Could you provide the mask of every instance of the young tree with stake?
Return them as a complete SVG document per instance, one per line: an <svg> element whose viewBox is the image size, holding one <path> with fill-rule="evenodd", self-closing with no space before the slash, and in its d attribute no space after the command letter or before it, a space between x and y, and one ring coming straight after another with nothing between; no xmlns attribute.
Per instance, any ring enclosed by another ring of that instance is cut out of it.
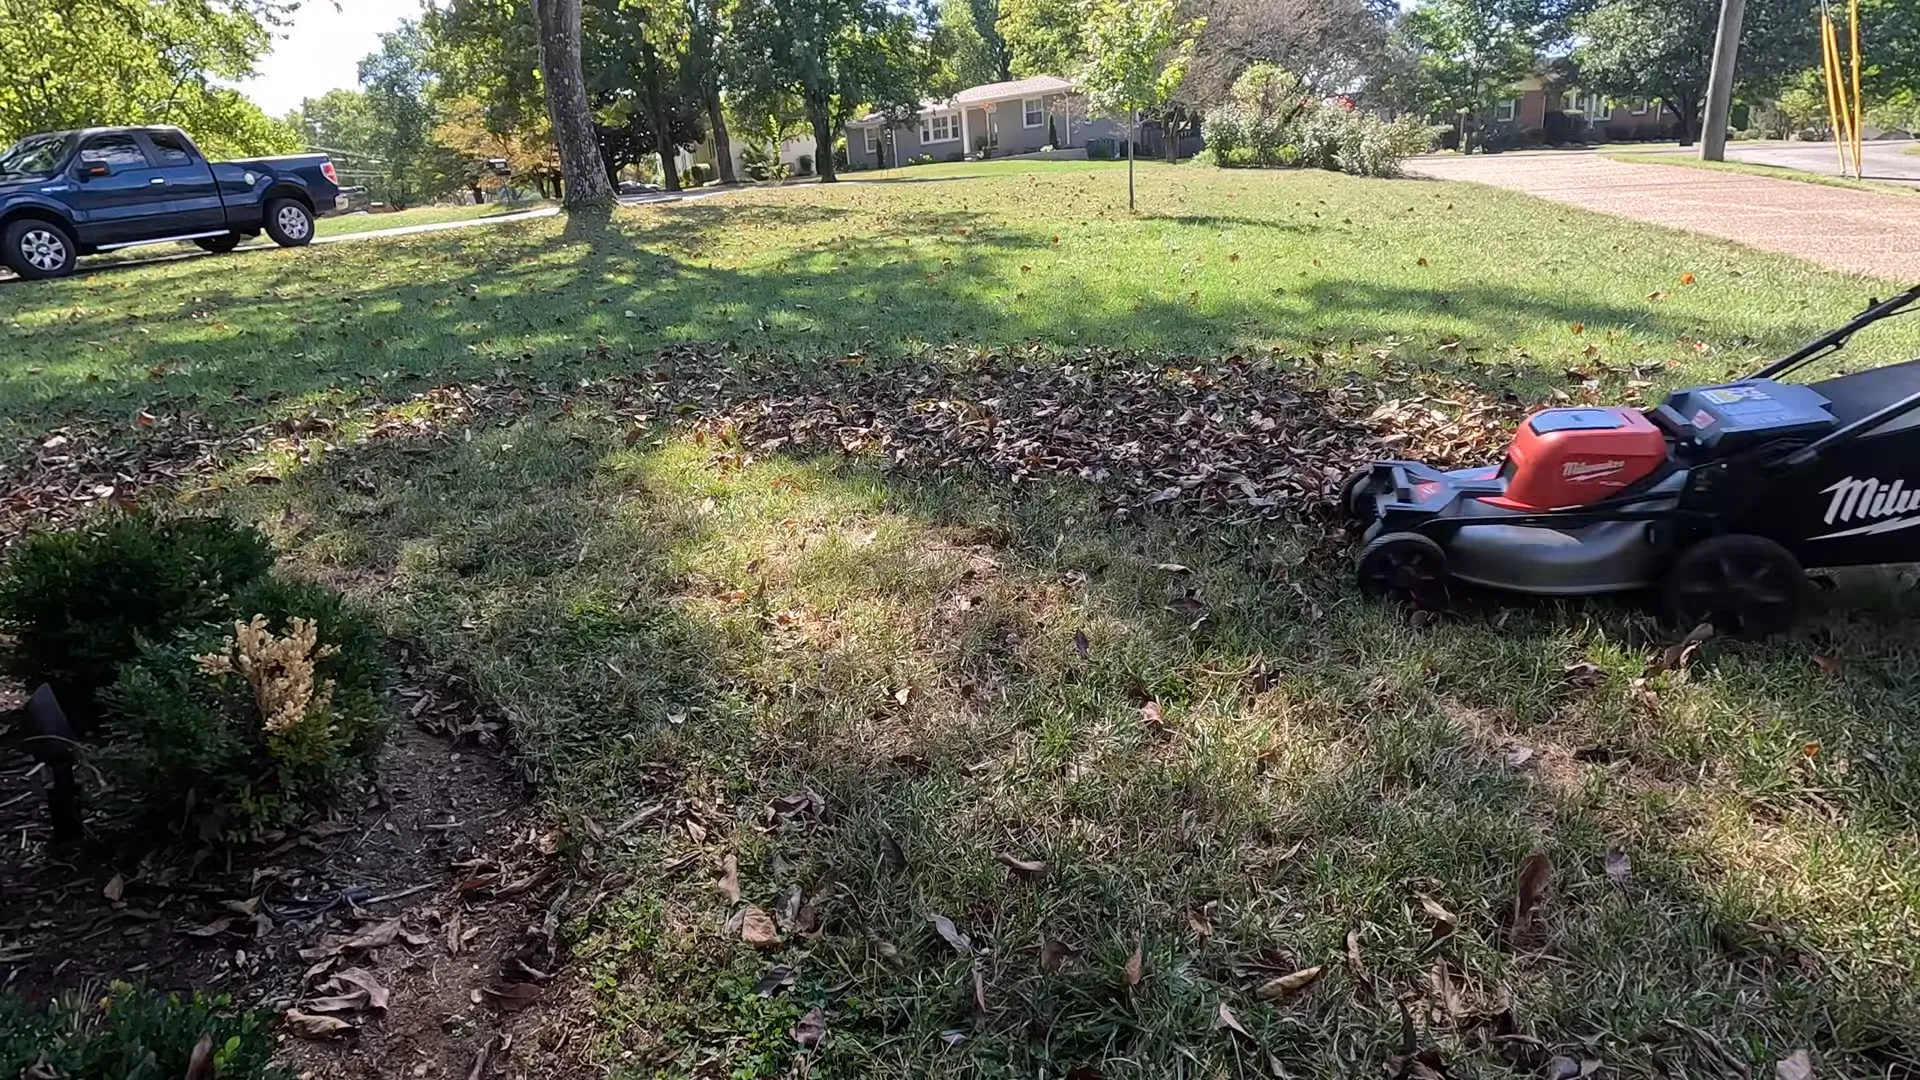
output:
<svg viewBox="0 0 1920 1080"><path fill-rule="evenodd" d="M1205 24L1205 19L1183 20L1177 0L1095 0L1088 8L1083 40L1088 59L1080 79L1094 108L1106 114L1127 116L1129 211L1135 208L1134 161L1141 113L1163 107L1180 87L1192 55L1195 38Z"/></svg>

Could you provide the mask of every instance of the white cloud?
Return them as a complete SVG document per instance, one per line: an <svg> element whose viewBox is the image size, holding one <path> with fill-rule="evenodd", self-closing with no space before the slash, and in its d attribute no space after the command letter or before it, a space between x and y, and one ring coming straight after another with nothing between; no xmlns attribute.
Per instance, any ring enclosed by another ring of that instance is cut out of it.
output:
<svg viewBox="0 0 1920 1080"><path fill-rule="evenodd" d="M378 48L378 34L392 30L404 19L418 14L419 0L305 0L288 25L277 31L273 52L261 61L256 75L240 83L240 88L270 115L282 116L308 97L317 97L332 89L358 87L357 67L361 59Z"/></svg>

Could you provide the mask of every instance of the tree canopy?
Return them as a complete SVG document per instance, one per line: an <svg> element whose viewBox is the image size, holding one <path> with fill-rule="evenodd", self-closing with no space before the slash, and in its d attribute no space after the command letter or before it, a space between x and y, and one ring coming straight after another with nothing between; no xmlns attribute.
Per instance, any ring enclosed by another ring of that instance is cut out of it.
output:
<svg viewBox="0 0 1920 1080"><path fill-rule="evenodd" d="M1720 0L1603 0L1573 22L1579 42L1572 55L1581 87L1620 97L1643 96L1660 100L1680 118L1683 140L1698 133L1718 23ZM1736 68L1736 91L1749 97L1770 94L1786 77L1817 60L1817 37L1811 12L1803 0L1748 0Z"/></svg>
<svg viewBox="0 0 1920 1080"><path fill-rule="evenodd" d="M297 147L297 137L289 126L269 118L249 99L222 84L247 77L271 44L271 34L292 8L292 3L271 0L0 0L0 143L37 131L99 125L172 124L185 128L210 155L282 152Z"/></svg>
<svg viewBox="0 0 1920 1080"><path fill-rule="evenodd" d="M1067 76L1079 70L1085 58L1085 12L1082 0L999 0L996 28L1007 45L1011 74L1016 77L1043 75Z"/></svg>
<svg viewBox="0 0 1920 1080"><path fill-rule="evenodd" d="M1478 111L1507 95L1515 83L1536 69L1544 43L1559 33L1557 25L1538 0L1427 0L1398 20L1376 74L1375 89L1385 100L1439 116Z"/></svg>

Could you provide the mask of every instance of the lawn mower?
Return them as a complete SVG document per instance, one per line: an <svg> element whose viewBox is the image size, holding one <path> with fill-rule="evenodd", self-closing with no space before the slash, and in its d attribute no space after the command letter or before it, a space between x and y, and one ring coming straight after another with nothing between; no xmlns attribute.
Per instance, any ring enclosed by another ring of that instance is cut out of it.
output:
<svg viewBox="0 0 1920 1080"><path fill-rule="evenodd" d="M1341 488L1342 507L1362 539L1356 569L1362 591L1429 610L1445 606L1453 581L1546 596L1576 596L1660 588L1669 614L1683 626L1710 623L1721 633L1756 637L1783 630L1802 612L1810 591L1805 569L1920 561L1920 358L1809 384L1777 381L1791 371L1841 349L1855 332L1920 302L1918 285L1737 382L1675 391L1657 408L1580 407L1544 409L1522 421L1501 463L1445 472L1414 461L1378 461L1354 473Z"/></svg>

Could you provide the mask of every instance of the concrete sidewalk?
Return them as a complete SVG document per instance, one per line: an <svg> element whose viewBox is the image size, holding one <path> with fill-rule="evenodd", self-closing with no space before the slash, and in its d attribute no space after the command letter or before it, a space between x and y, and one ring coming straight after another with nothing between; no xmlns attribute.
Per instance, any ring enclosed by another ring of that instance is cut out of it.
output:
<svg viewBox="0 0 1920 1080"><path fill-rule="evenodd" d="M1612 161L1592 151L1532 151L1484 155L1425 155L1406 162L1408 172L1435 178L1483 183L1590 210L1713 236L1767 251L1796 256L1835 269L1907 283L1920 282L1920 198L1701 169Z"/></svg>

